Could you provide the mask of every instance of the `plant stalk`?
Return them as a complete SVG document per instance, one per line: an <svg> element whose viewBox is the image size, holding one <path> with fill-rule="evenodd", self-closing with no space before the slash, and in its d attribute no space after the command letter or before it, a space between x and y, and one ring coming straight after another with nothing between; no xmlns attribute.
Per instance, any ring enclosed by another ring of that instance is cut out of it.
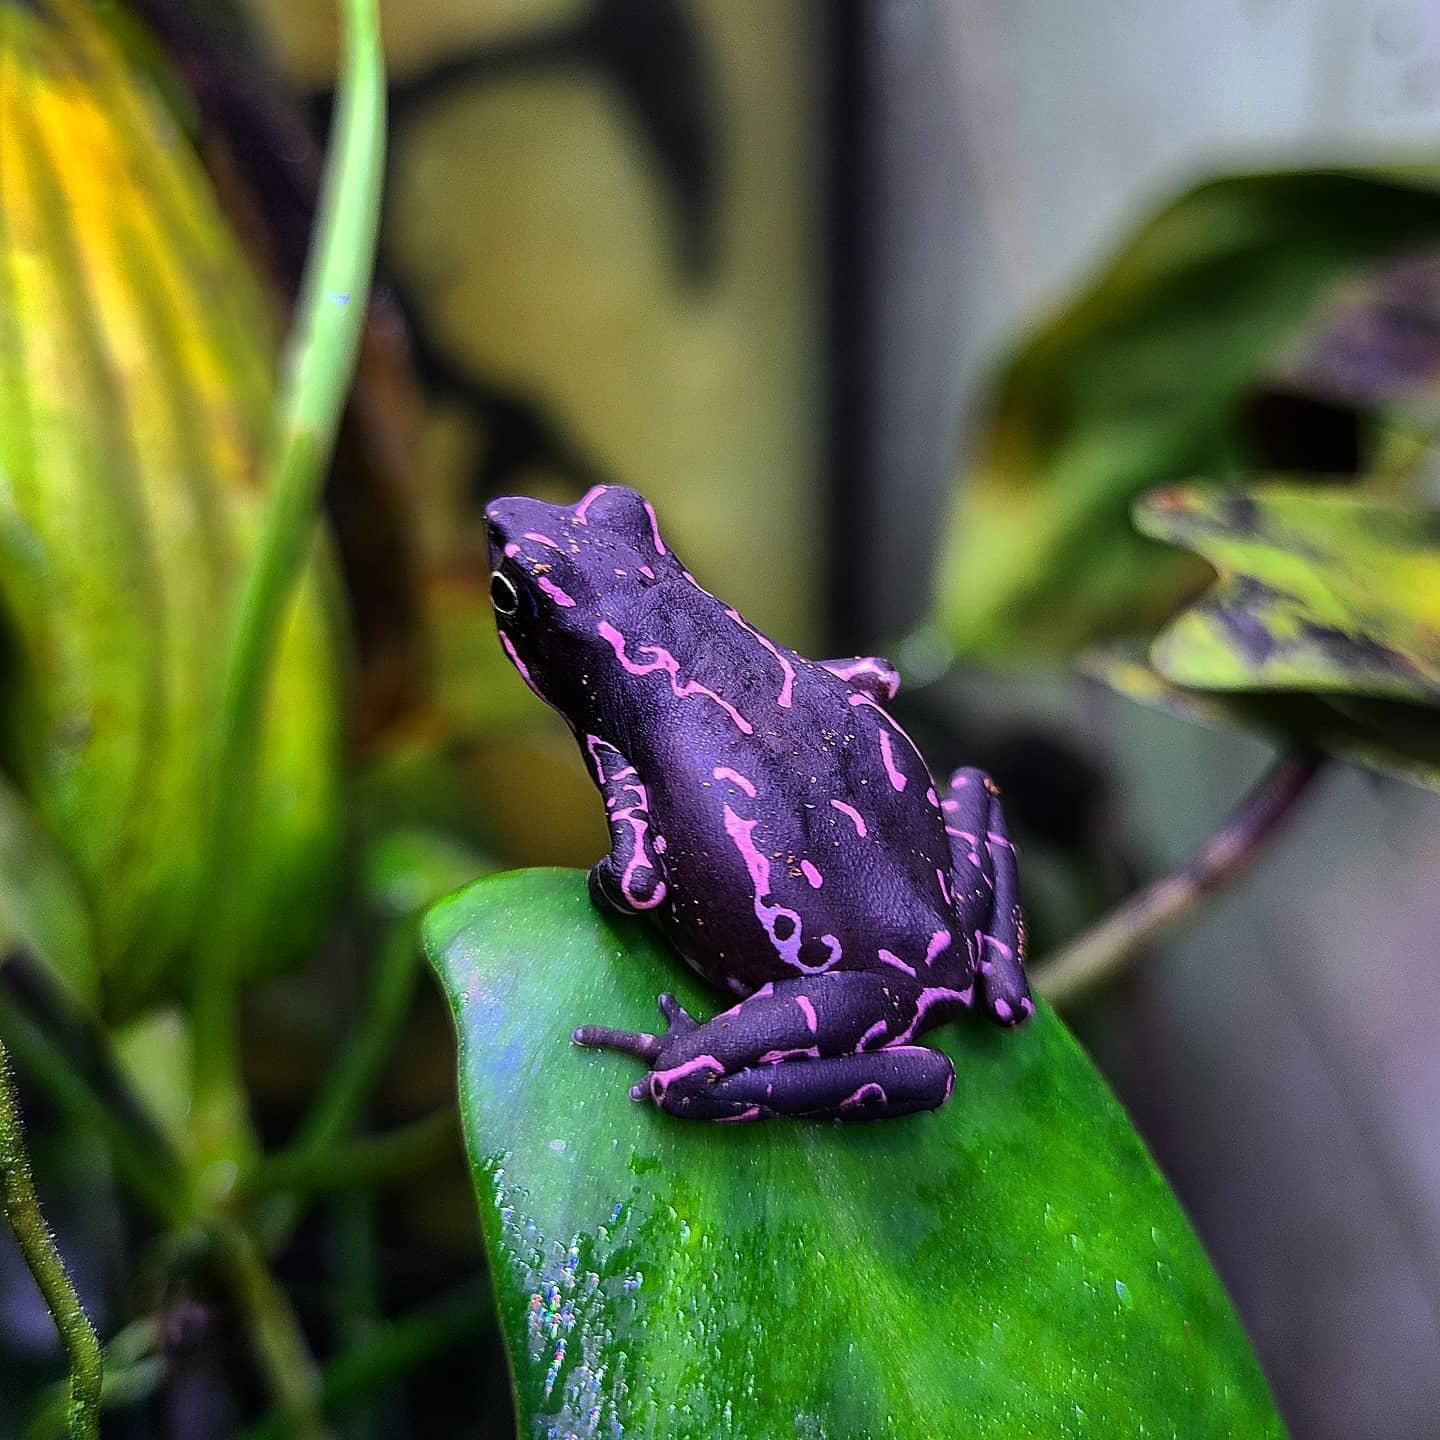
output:
<svg viewBox="0 0 1440 1440"><path fill-rule="evenodd" d="M214 906L206 945L197 965L194 1011L195 1073L194 1125L201 1164L245 1158L253 1152L240 1080L235 1031L239 961L236 951L242 896L234 878L244 868L247 814L255 792L260 729L281 626L313 537L317 502L356 358L372 275L384 155L385 95L379 24L375 0L341 0L343 53L335 122L323 180L317 225L302 283L266 465L266 502L253 555L242 579L225 647L215 807L207 889Z"/></svg>
<svg viewBox="0 0 1440 1440"><path fill-rule="evenodd" d="M1086 932L1034 968L1032 978L1037 989L1056 1007L1070 1006L1126 970L1145 945L1179 923L1211 895L1253 864L1276 829L1288 818L1324 765L1324 757L1299 747L1279 756L1222 825L1183 866L1137 892Z"/></svg>
<svg viewBox="0 0 1440 1440"><path fill-rule="evenodd" d="M40 1209L23 1136L23 1126L8 1053L0 1041L0 1203L28 1267L56 1324L70 1366L65 1431L70 1440L98 1440L103 1367L98 1337L82 1305Z"/></svg>

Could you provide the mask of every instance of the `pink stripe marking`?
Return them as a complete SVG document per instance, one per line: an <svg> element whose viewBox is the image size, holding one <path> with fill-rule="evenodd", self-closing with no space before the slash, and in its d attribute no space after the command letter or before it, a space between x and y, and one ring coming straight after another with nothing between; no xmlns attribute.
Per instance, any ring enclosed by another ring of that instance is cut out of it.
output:
<svg viewBox="0 0 1440 1440"><path fill-rule="evenodd" d="M505 631L501 630L497 632L502 646L527 685L538 694L539 692L525 664L519 655L512 641Z"/></svg>
<svg viewBox="0 0 1440 1440"><path fill-rule="evenodd" d="M880 661L877 657L859 657L847 662L822 662L824 667L839 678L848 682L864 676L876 680L888 699L893 699L899 688L899 676L893 667Z"/></svg>
<svg viewBox="0 0 1440 1440"><path fill-rule="evenodd" d="M786 1060L801 1058L820 1058L820 1052L818 1046L813 1046L784 1049L774 1049L766 1052L760 1056L757 1063L764 1065L778 1064Z"/></svg>
<svg viewBox="0 0 1440 1440"><path fill-rule="evenodd" d="M896 767L891 746L890 736L882 730L879 735L879 743L883 763L893 787L896 791L903 791L906 787L907 779Z"/></svg>
<svg viewBox="0 0 1440 1440"><path fill-rule="evenodd" d="M651 1092L658 1100L672 1083L702 1070L710 1070L719 1075L725 1074L725 1066L715 1057L708 1055L701 1055L667 1070L651 1072L650 1080Z"/></svg>
<svg viewBox="0 0 1440 1440"><path fill-rule="evenodd" d="M553 549L557 550L561 549L560 545L551 538L543 534L536 532L524 532L523 538L539 543Z"/></svg>
<svg viewBox="0 0 1440 1440"><path fill-rule="evenodd" d="M811 1034L816 1034L818 1030L818 1019L812 1002L806 996L795 996L796 1002L805 1018L807 1027Z"/></svg>
<svg viewBox="0 0 1440 1440"><path fill-rule="evenodd" d="M657 554L663 555L667 553L666 547L661 538L656 513L650 502L647 500L642 502L649 518L654 544Z"/></svg>
<svg viewBox="0 0 1440 1440"><path fill-rule="evenodd" d="M579 524L587 524L586 511L609 488L603 485L596 485L586 492L575 508L574 521Z"/></svg>
<svg viewBox="0 0 1440 1440"><path fill-rule="evenodd" d="M951 943L952 938L949 931L943 929L936 932L932 937L927 949L924 963L930 967L938 957Z"/></svg>
<svg viewBox="0 0 1440 1440"><path fill-rule="evenodd" d="M754 845L753 834L758 822L740 817L727 804L723 808L725 829L743 860L752 883L754 913L762 925L774 949L784 963L803 973L819 973L830 969L841 956L841 948L834 936L822 936L832 953L818 966L808 965L799 958L802 941L802 920L797 911L770 902L770 860ZM780 919L788 920L788 933L782 937L779 933Z"/></svg>
<svg viewBox="0 0 1440 1440"><path fill-rule="evenodd" d="M777 700L778 707L791 709L793 689L794 670L792 665L769 638L746 622L736 609L727 608L725 612L727 616L749 634L778 661L782 672L782 683Z"/></svg>
<svg viewBox="0 0 1440 1440"><path fill-rule="evenodd" d="M520 554L520 548L516 542L510 542L505 545L503 552L507 558L513 558Z"/></svg>
<svg viewBox="0 0 1440 1440"><path fill-rule="evenodd" d="M716 1117L715 1123L734 1124L752 1122L762 1117L761 1107L757 1105L751 1105L744 1110L734 1115Z"/></svg>
<svg viewBox="0 0 1440 1440"><path fill-rule="evenodd" d="M637 647L643 652L648 652L656 658L645 663L630 659L625 652L626 640L620 632L606 621L600 621L597 628L599 633L611 646L619 662L628 674L639 676L657 672L664 672L668 677L672 693L678 698L688 698L693 695L702 695L710 699L726 712L742 734L753 735L753 726L727 701L713 691L693 680L681 682L678 675L679 663L664 647L645 645Z"/></svg>
<svg viewBox="0 0 1440 1440"><path fill-rule="evenodd" d="M938 807L940 802L937 794L933 786L926 791L926 800L933 806Z"/></svg>
<svg viewBox="0 0 1440 1440"><path fill-rule="evenodd" d="M936 874L941 893L947 905L953 905L954 901L953 893L950 888L949 880L943 869L937 867Z"/></svg>
<svg viewBox="0 0 1440 1440"><path fill-rule="evenodd" d="M870 1100L877 1100L883 1103L888 1103L888 1097L883 1087L875 1082L867 1082L840 1102L840 1109L852 1108Z"/></svg>
<svg viewBox="0 0 1440 1440"><path fill-rule="evenodd" d="M733 769L723 766L716 766L712 772L713 778L723 781L728 781L735 784L750 798L755 798L757 792L755 786L749 779Z"/></svg>
<svg viewBox="0 0 1440 1440"><path fill-rule="evenodd" d="M884 963L899 969L908 974L913 978L917 976L917 970L902 960L892 952L883 948L878 950L878 958Z"/></svg>
<svg viewBox="0 0 1440 1440"><path fill-rule="evenodd" d="M820 871L807 859L802 859L799 866L804 876L813 889L819 889L823 883L823 877Z"/></svg>
<svg viewBox="0 0 1440 1440"><path fill-rule="evenodd" d="M833 808L847 816L854 824L858 837L864 839L867 835L867 828L864 819L854 807L845 802L831 799L830 803Z"/></svg>
<svg viewBox="0 0 1440 1440"><path fill-rule="evenodd" d="M917 998L915 1013L910 1024L903 1033L895 1038L887 1048L903 1046L909 1042L923 1022L928 1012L938 1004L956 1004L967 1007L973 1002L973 985L963 990L957 990L946 987L925 987Z"/></svg>
<svg viewBox="0 0 1440 1440"><path fill-rule="evenodd" d="M545 576L540 576L537 580L538 587L553 598L559 606L566 608L573 607L577 602L560 587Z"/></svg>
<svg viewBox="0 0 1440 1440"><path fill-rule="evenodd" d="M888 1024L886 1020L882 1019L873 1023L863 1034L857 1044L857 1052L862 1052L868 1049L871 1041L883 1037L888 1029Z"/></svg>
<svg viewBox="0 0 1440 1440"><path fill-rule="evenodd" d="M638 567L639 573L650 579L655 579L655 573L649 565L642 565Z"/></svg>

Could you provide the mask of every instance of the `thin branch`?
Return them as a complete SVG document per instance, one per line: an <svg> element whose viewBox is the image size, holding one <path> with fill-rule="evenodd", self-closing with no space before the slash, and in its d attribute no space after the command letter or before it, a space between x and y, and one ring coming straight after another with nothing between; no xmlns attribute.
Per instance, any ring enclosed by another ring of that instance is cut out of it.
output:
<svg viewBox="0 0 1440 1440"><path fill-rule="evenodd" d="M65 1434L72 1440L98 1440L103 1365L98 1338L76 1292L40 1208L34 1187L8 1052L0 1042L0 1202L27 1265L56 1324L70 1366Z"/></svg>
<svg viewBox="0 0 1440 1440"><path fill-rule="evenodd" d="M1033 969L1034 985L1057 1007L1072 1004L1124 971L1144 946L1188 916L1202 901L1245 870L1258 858L1271 834L1288 818L1325 763L1322 756L1298 747L1281 755L1199 851L1180 868L1136 893L1094 926Z"/></svg>

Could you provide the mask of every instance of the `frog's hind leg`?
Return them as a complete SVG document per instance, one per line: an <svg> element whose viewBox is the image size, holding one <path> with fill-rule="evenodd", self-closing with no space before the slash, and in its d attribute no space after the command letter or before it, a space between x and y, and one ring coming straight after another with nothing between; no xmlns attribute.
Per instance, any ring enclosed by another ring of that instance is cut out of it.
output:
<svg viewBox="0 0 1440 1440"><path fill-rule="evenodd" d="M954 773L942 807L951 848L955 903L962 932L975 946L979 1005L997 1023L1008 1026L1020 1024L1034 1012L1034 1005L1024 971L1025 925L1019 901L1019 880L1015 849L1009 838L997 787L985 771L967 767Z"/></svg>
<svg viewBox="0 0 1440 1440"><path fill-rule="evenodd" d="M698 1024L667 996L661 1005L671 1023L664 1038L587 1026L575 1031L576 1043L620 1050L645 1060L652 1068L630 1094L684 1118L739 1122L781 1115L866 1119L936 1108L950 1096L954 1071L946 1055L907 1043L923 1020L927 1028L964 1009L970 993L922 986L905 978L859 971L834 971L770 984L705 1024Z"/></svg>

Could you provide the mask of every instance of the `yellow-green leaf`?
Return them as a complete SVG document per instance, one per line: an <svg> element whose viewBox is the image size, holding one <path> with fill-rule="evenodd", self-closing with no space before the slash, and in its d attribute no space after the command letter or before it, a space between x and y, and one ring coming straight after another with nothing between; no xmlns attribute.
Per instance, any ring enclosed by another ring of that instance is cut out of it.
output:
<svg viewBox="0 0 1440 1440"><path fill-rule="evenodd" d="M202 169L168 114L127 67L92 6L74 0L0 3L0 617L9 633L0 714L4 766L66 852L92 908L110 1002L131 1009L170 977L195 933L205 829L214 791L213 743L223 625L257 512L261 448L272 400L275 348L265 302L227 230ZM319 556L293 608L268 707L258 795L249 816L247 947L259 963L283 963L322 921L336 862L341 708L337 633Z"/></svg>
<svg viewBox="0 0 1440 1440"><path fill-rule="evenodd" d="M1171 682L1201 689L1311 691L1440 705L1440 512L1369 500L1351 492L1270 484L1234 488L1175 486L1151 493L1134 510L1140 532L1199 554L1218 570L1219 580L1162 631L1151 648L1152 664Z"/></svg>

